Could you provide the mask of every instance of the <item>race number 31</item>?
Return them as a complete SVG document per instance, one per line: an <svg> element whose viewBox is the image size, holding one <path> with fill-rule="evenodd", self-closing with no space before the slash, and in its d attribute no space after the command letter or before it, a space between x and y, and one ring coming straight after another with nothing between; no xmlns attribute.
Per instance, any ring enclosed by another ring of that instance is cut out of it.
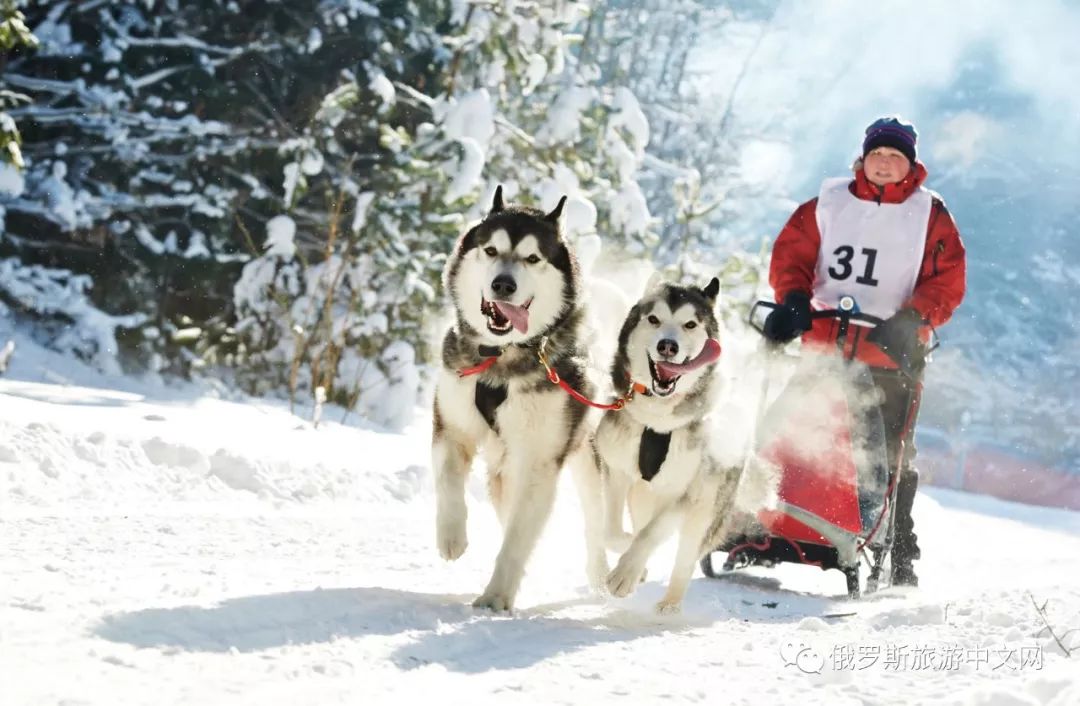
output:
<svg viewBox="0 0 1080 706"><path fill-rule="evenodd" d="M855 249L851 246L845 245L837 248L833 253L838 258L835 265L829 267L828 272L833 279L840 280L846 280L852 275L854 268L852 262L855 256ZM877 250L872 248L862 248L861 252L864 257L863 273L855 278L857 283L872 286L877 286L879 282L874 278L873 273L877 254Z"/></svg>

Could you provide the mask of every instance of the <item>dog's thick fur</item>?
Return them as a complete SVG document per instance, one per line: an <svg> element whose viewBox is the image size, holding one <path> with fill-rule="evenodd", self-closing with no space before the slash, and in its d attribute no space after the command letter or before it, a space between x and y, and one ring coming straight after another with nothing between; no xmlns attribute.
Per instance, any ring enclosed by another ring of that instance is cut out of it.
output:
<svg viewBox="0 0 1080 706"><path fill-rule="evenodd" d="M676 529L680 530L677 555L666 593L656 607L662 613L678 612L694 568L713 542L732 504L738 480L739 469L723 466L710 451L710 435L715 431L708 419L721 387L715 361L683 374L674 382L657 372L657 361L693 360L705 347L708 339L718 340L719 326L714 310L720 284L715 278L703 289L665 284L655 286L631 309L622 327L611 373L615 389L623 390L636 381L649 390L634 397L623 410L604 413L596 434L596 446L602 465L606 548L624 553L606 579L606 588L616 597L630 594L642 579L651 553ZM629 506L633 533L628 535L623 528L623 512Z"/></svg>
<svg viewBox="0 0 1080 706"><path fill-rule="evenodd" d="M439 553L447 561L459 558L467 547L465 484L476 450L483 448L487 467L489 494L503 528L503 539L488 586L472 605L500 611L512 608L527 562L553 506L560 469L567 462L586 470L596 465L585 428L586 409L548 380L537 353L543 339L551 367L574 388L591 395L586 378L586 357L580 336L585 314L580 300L581 282L575 257L560 234L559 220L565 196L551 213L504 204L499 186L490 213L460 239L444 270L444 284L457 318L447 332L442 345L442 367L435 390L432 451L436 496L436 540ZM596 584L606 572L599 516L587 517L591 579ZM495 363L477 374L458 374L496 354ZM591 483L588 472L574 477Z"/></svg>

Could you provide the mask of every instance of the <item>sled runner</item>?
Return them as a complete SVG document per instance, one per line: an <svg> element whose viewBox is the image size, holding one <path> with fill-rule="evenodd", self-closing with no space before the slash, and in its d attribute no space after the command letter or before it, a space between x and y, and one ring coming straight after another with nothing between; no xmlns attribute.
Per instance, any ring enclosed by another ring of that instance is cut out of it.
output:
<svg viewBox="0 0 1080 706"><path fill-rule="evenodd" d="M758 564L769 566L783 561L843 571L849 597L860 596L860 558L870 567L865 589L868 594L891 582L892 564L885 565L894 539L894 511L902 443L895 459L887 459L884 427L876 400L878 393L868 367L850 356L812 354L801 357L800 367L776 400L766 407L766 391L763 387L755 441L747 463L769 464L778 477L776 507L763 508L747 524L753 528L728 538L713 551L727 551L723 572ZM851 297L842 298L839 309L812 312L813 319L834 318L839 322L837 345L842 352L850 327L857 323L879 325L882 319L858 312ZM710 551L700 560L704 575L719 578ZM750 324L762 334L755 316L758 310L776 308L775 303L758 301L751 311ZM911 424L918 386L913 384L907 404L907 425ZM897 375L913 376L912 370L896 370Z"/></svg>

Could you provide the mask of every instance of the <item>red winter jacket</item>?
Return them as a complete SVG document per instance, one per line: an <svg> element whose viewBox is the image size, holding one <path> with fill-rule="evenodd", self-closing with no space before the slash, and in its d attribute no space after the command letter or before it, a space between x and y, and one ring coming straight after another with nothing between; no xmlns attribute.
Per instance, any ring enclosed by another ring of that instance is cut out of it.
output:
<svg viewBox="0 0 1080 706"><path fill-rule="evenodd" d="M932 326L939 326L948 320L964 296L966 271L965 250L955 223L941 199L935 193L928 222L928 235L920 272L911 297L901 306L915 308ZM812 296L821 238L816 219L817 197L798 207L777 238L772 253L769 280L778 303L791 291L800 291ZM857 198L888 203L902 203L926 180L927 170L922 163L916 162L914 168L903 181L880 188L869 181L860 167L849 187ZM872 366L895 368L895 363L875 345L865 341L866 327L852 326L845 344L845 352ZM835 345L839 322L820 318L803 337L804 345ZM924 341L929 337L929 328L923 328Z"/></svg>

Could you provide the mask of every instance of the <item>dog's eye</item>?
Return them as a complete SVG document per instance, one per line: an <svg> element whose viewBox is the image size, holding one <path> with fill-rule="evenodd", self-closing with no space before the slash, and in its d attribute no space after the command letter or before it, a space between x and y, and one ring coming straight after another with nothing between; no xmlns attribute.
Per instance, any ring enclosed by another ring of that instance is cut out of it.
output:
<svg viewBox="0 0 1080 706"><path fill-rule="evenodd" d="M490 257L494 257L498 255L498 252L496 248L492 246L489 246L484 249L485 254Z"/></svg>
<svg viewBox="0 0 1080 706"><path fill-rule="evenodd" d="M684 326L687 330L691 330L697 327L697 322L692 320L687 322Z"/></svg>
<svg viewBox="0 0 1080 706"><path fill-rule="evenodd" d="M533 254L529 256L524 260L529 264L535 264L540 263L541 259L537 254Z"/></svg>
<svg viewBox="0 0 1080 706"><path fill-rule="evenodd" d="M648 323L654 326L660 326L660 321L658 317L654 315L650 315L647 319Z"/></svg>

